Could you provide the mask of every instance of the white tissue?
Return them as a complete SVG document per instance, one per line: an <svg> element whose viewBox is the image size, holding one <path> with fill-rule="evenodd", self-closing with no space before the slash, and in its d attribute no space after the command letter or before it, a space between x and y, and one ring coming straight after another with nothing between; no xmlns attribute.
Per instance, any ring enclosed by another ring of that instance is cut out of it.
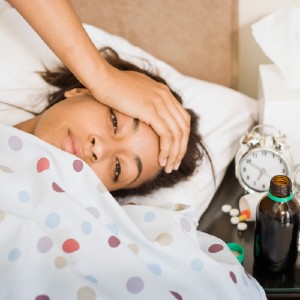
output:
<svg viewBox="0 0 300 300"><path fill-rule="evenodd" d="M263 51L278 68L281 72L283 76L283 81L286 88L300 90L300 7L289 7L287 8L281 9L263 18L252 25L252 32L256 41Z"/></svg>

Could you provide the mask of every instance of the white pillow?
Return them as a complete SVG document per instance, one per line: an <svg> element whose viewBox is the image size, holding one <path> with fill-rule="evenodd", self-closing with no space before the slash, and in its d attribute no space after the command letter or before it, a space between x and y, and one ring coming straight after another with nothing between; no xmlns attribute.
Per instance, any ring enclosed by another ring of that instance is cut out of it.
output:
<svg viewBox="0 0 300 300"><path fill-rule="evenodd" d="M184 106L192 109L200 115L200 132L212 158L215 169L217 186L215 188L209 161L205 159L195 174L186 182L182 182L171 188L163 188L145 197L129 197L119 203L141 203L145 205L152 205L179 210L185 208L188 213L192 214L196 222L206 209L224 176L226 169L233 158L238 146L238 140L247 129L252 126L257 116L257 101L226 87L192 78L179 73L175 69L121 38L89 25L85 25L86 30L97 47L109 46L116 50L124 59L131 61L140 66L145 65L145 58L150 64L183 98ZM0 38L2 46L0 48L0 100L27 107L31 109L37 104L41 106L45 105L45 101L40 102L41 94L49 92L49 88L35 72L43 69L44 65L51 68L58 60L14 9L0 1ZM0 120L9 124L14 124L31 116L21 110L15 110L14 114L10 114L12 110L3 104L0 108Z"/></svg>

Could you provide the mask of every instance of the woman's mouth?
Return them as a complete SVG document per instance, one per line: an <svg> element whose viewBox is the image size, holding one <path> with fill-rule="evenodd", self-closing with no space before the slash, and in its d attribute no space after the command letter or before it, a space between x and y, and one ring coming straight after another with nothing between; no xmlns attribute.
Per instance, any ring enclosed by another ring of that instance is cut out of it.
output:
<svg viewBox="0 0 300 300"><path fill-rule="evenodd" d="M72 130L68 130L67 138L65 144L64 150L67 152L72 154L80 158L81 160L83 157L83 155L82 146L79 140L71 131Z"/></svg>

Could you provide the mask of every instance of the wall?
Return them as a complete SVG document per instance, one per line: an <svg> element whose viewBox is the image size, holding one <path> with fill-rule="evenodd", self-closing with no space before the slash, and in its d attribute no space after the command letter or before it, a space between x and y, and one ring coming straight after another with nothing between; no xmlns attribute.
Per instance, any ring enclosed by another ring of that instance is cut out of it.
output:
<svg viewBox="0 0 300 300"><path fill-rule="evenodd" d="M256 43L252 34L251 25L263 17L280 8L295 5L300 6L300 0L239 0L239 70L238 85L237 89L245 94L257 99L258 64L271 63L269 59L264 54Z"/></svg>

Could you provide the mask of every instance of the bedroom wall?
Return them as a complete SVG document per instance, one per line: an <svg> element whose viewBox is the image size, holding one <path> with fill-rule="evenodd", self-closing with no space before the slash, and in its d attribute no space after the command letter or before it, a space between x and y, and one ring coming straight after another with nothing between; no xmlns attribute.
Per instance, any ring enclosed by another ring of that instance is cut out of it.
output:
<svg viewBox="0 0 300 300"><path fill-rule="evenodd" d="M256 43L252 35L251 29L251 25L266 15L267 15L280 8L295 5L300 6L300 0L239 0L239 65L238 90L256 99L257 96L258 68L259 64L271 63L269 59L264 54Z"/></svg>

